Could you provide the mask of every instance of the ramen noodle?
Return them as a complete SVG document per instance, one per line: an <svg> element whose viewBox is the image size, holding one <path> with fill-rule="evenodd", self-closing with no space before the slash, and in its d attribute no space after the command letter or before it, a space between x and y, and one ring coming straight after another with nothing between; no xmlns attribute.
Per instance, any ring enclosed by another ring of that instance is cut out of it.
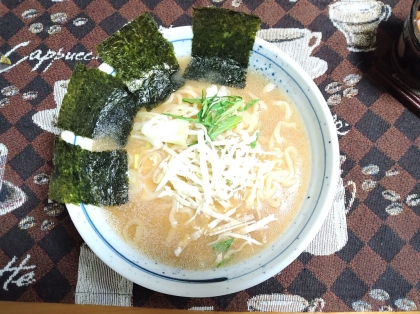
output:
<svg viewBox="0 0 420 314"><path fill-rule="evenodd" d="M195 81L187 81L185 85L171 95L168 100L150 112L143 110L138 112L126 147L129 157L130 201L124 205L107 209L107 217L111 224L124 240L153 260L176 267L192 269L203 269L233 264L258 253L279 237L289 225L300 205L309 181L310 152L305 128L295 106L271 83L258 74L250 71L247 78L247 85L245 89L228 88ZM253 99L260 99L247 110L237 113L241 118L241 122L233 128L211 139L208 130L204 125L192 122L201 109L199 104L186 102L183 98L201 98L203 90L209 96L216 94L221 97L230 95L241 96L246 104ZM183 120L174 117L183 116Z"/></svg>

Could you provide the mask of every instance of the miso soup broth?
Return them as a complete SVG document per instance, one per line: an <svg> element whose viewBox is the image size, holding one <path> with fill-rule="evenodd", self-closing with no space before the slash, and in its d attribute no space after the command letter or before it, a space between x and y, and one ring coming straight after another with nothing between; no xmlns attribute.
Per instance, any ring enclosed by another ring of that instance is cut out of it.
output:
<svg viewBox="0 0 420 314"><path fill-rule="evenodd" d="M286 229L298 210L309 182L310 150L304 125L295 106L276 88L258 73L248 72L246 89L224 88L217 86L217 90L235 96L241 96L246 103L253 99L261 99L245 111L237 113L243 118L236 127L211 141L203 128L191 122L165 115L157 115L163 112L186 117L195 118L200 107L183 101L184 97L199 98L212 84L202 82L188 81L166 101L150 112L141 110L138 114L126 148L129 155L130 201L122 206L106 208L107 219L124 240L150 258L164 264L187 269L205 269L237 263L258 253L279 237ZM165 138L170 138L171 143L164 142ZM154 132L150 141L150 129Z"/></svg>

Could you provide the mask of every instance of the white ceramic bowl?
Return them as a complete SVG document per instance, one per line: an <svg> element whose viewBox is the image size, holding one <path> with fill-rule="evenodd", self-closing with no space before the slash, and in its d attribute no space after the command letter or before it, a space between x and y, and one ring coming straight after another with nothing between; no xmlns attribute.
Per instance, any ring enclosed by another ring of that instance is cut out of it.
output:
<svg viewBox="0 0 420 314"><path fill-rule="evenodd" d="M312 80L297 63L277 48L261 39L257 38L250 59L250 67L259 71L285 92L298 108L307 129L311 150L311 179L302 206L286 231L280 238L259 254L247 260L231 266L202 271L183 270L160 264L145 257L121 240L107 223L102 210L89 205L66 205L71 217L77 229L90 248L110 267L123 276L144 287L167 294L188 297L209 297L233 293L258 284L277 274L299 256L318 232L331 206L339 173L339 151L335 125L328 107L321 93ZM188 26L164 30L164 36L174 44L176 56L190 56L192 39L192 28Z"/></svg>

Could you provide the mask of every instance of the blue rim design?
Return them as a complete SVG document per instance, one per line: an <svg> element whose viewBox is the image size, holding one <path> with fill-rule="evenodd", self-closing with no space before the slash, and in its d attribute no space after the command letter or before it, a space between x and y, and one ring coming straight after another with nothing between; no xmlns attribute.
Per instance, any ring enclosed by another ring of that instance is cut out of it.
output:
<svg viewBox="0 0 420 314"><path fill-rule="evenodd" d="M85 207L85 204L81 203L79 205L82 209L82 210L86 217L89 223L95 232L110 249L115 253L123 260L134 267L143 271L148 274L165 279L176 281L191 283L211 283L225 281L229 278L223 277L205 280L180 279L167 276L156 273L149 270L141 266L140 266L123 255L108 242L102 235L96 227L89 215Z"/></svg>
<svg viewBox="0 0 420 314"><path fill-rule="evenodd" d="M163 275L149 270L137 264L123 255L113 246L107 241L99 231L89 215L83 203L79 204L87 220L92 228L101 240L119 257L124 261L133 267L138 269L150 275L152 275L162 279L185 283L189 283L204 284L221 282L236 279L250 274L267 265L277 258L286 250L299 239L300 234L305 230L307 225L314 213L314 210L319 201L320 195L319 193L315 205L304 226L295 239L273 258L257 268L248 272L232 278L223 277L203 280L174 278L172 277ZM281 66L266 56L252 49L252 52L261 56L277 66L292 79L306 97L317 119L319 128L321 132L323 143L325 143L324 133L317 113L312 104L311 100L303 89L289 73ZM324 147L324 168L320 191L325 183L326 175L325 177L326 165L326 155L325 144ZM191 41L191 38L186 38L170 41L173 43L183 41Z"/></svg>

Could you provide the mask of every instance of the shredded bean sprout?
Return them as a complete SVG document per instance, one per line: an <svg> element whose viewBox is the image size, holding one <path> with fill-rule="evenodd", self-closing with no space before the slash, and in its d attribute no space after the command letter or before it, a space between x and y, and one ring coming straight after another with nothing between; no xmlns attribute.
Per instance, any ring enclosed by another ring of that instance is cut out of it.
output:
<svg viewBox="0 0 420 314"><path fill-rule="evenodd" d="M269 144L269 151L265 150L258 144L259 112L268 106L263 103L248 111L240 113L242 120L235 129L211 141L204 126L200 124L176 119L165 115L146 112L138 113L132 136L152 144L151 152L143 155L140 160L135 160L135 167L139 168L141 176L152 176L156 186L154 192L158 198L171 198L173 203L168 217L172 227L176 228L178 224L176 217L180 209L187 210L190 216L187 225L198 219L198 215L203 214L211 218L210 222L179 242L174 254L178 257L188 244L203 236L214 236L219 235L244 240L246 244L261 245L261 243L252 238L252 232L266 228L268 224L276 219L273 214L263 218L260 209L263 202L267 201L277 207L282 198L276 197L282 186L290 186L296 182L293 155L297 154L296 148L292 146L286 147L283 154L279 146L283 141L281 132L283 128L295 128L295 123L278 121ZM189 118L197 115L200 109L195 104L191 105L182 101L183 97L196 97L200 96L187 86L171 99L178 103L172 104L168 100L164 112ZM236 207L232 208L232 199L243 199L250 213L236 218L232 217ZM218 91L213 85L207 92L216 96ZM283 101L275 104L284 106L288 117L290 109ZM150 164L147 172L142 171L146 162ZM272 90L271 86L266 86L265 92ZM249 93L252 98L257 98L255 94ZM222 93L229 94L225 88ZM221 209L230 209L224 213ZM253 148L250 143L257 143ZM216 262L221 258L218 254Z"/></svg>

